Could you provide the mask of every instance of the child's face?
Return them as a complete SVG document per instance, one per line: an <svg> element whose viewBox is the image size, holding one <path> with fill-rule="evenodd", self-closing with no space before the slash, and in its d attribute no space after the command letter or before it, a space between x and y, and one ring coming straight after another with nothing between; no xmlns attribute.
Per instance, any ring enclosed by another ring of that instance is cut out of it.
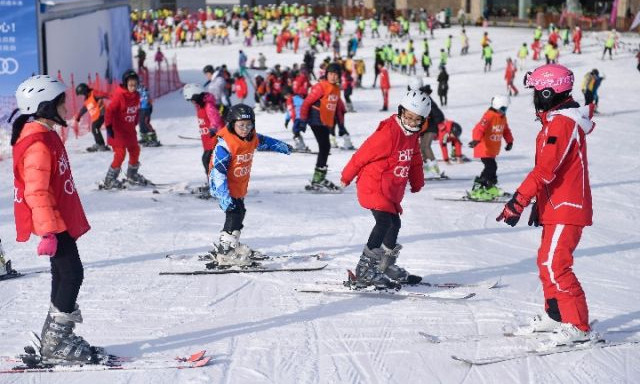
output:
<svg viewBox="0 0 640 384"><path fill-rule="evenodd" d="M406 109L404 109L401 118L403 124L411 128L418 129L420 128L420 126L423 122L424 118L421 116Z"/></svg>
<svg viewBox="0 0 640 384"><path fill-rule="evenodd" d="M127 80L127 90L130 92L132 92L136 91L138 85L138 81L135 79L131 78Z"/></svg>
<svg viewBox="0 0 640 384"><path fill-rule="evenodd" d="M239 120L234 123L234 129L237 135L242 138L246 138L251 132L253 130L254 126L251 120L245 119L247 120Z"/></svg>

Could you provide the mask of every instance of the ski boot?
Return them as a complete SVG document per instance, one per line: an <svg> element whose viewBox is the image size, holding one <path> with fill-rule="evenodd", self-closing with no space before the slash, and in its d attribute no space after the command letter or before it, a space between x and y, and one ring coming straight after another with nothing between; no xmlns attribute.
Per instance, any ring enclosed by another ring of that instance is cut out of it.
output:
<svg viewBox="0 0 640 384"><path fill-rule="evenodd" d="M295 136L294 139L294 150L297 152L310 152L310 150L306 145L302 136Z"/></svg>
<svg viewBox="0 0 640 384"><path fill-rule="evenodd" d="M10 275L17 275L17 271L14 270L11 265L11 261L9 260L5 260L4 256L5 256L2 246L1 241L0 242L0 280L9 276Z"/></svg>
<svg viewBox="0 0 640 384"><path fill-rule="evenodd" d="M139 167L139 163L135 164L129 164L127 171L127 181L132 184L137 185L145 186L152 183L138 172Z"/></svg>
<svg viewBox="0 0 640 384"><path fill-rule="evenodd" d="M397 259L402 248L401 244L397 244L393 249L391 249L382 244L382 249L384 252L380 263L378 269L384 273L390 278L401 284L407 284L412 285L420 283L422 277L410 274L403 268L396 265Z"/></svg>
<svg viewBox="0 0 640 384"><path fill-rule="evenodd" d="M309 191L320 192L337 192L341 191L341 188L330 181L326 179L327 167L317 167L315 169L311 184L306 186L305 189Z"/></svg>
<svg viewBox="0 0 640 384"><path fill-rule="evenodd" d="M337 141L336 136L332 134L330 134L330 144L331 148L337 148L339 147Z"/></svg>
<svg viewBox="0 0 640 384"><path fill-rule="evenodd" d="M354 108L352 103L351 102L347 102L349 103L346 103L346 106L347 112L355 113L356 112Z"/></svg>
<svg viewBox="0 0 640 384"><path fill-rule="evenodd" d="M40 341L40 352L43 364L96 364L101 363L104 358L104 349L99 347L93 347L80 336L75 335L73 331L76 323L82 323L82 316L77 304L73 313L67 313L59 311L52 303L42 330Z"/></svg>
<svg viewBox="0 0 640 384"><path fill-rule="evenodd" d="M552 332L559 328L562 324L562 323L552 318L546 313L540 315L536 315L529 321L529 325L523 326L518 327L514 332L515 335L524 335L536 333L541 333Z"/></svg>
<svg viewBox="0 0 640 384"><path fill-rule="evenodd" d="M100 148L99 144L94 144L91 146L86 148L87 152L96 152L100 150Z"/></svg>
<svg viewBox="0 0 640 384"><path fill-rule="evenodd" d="M145 135L146 138L144 143L142 145L146 147L158 147L163 145L158 141L157 136L155 132L150 132Z"/></svg>
<svg viewBox="0 0 640 384"><path fill-rule="evenodd" d="M437 179L444 178L444 172L441 172L438 165L436 160L427 160L424 164L423 166L425 179Z"/></svg>
<svg viewBox="0 0 640 384"><path fill-rule="evenodd" d="M495 184L486 188L486 192L493 198L496 198L501 197L504 195L504 191L496 185Z"/></svg>
<svg viewBox="0 0 640 384"><path fill-rule="evenodd" d="M383 272L380 271L379 265L384 255L384 250L381 248L369 249L366 245L365 247L355 270L355 281L351 283L358 289L374 286L377 289L400 289L401 285Z"/></svg>
<svg viewBox="0 0 640 384"><path fill-rule="evenodd" d="M99 146L98 144L98 151L101 152L108 152L110 151L110 147L109 146L104 144L100 144Z"/></svg>
<svg viewBox="0 0 640 384"><path fill-rule="evenodd" d="M550 343L543 345L543 348L546 347L570 346L574 344L579 344L597 340L599 338L596 332L588 331L584 331L578 328L574 325L570 323L562 323L559 327L555 329L553 333L549 337Z"/></svg>
<svg viewBox="0 0 640 384"><path fill-rule="evenodd" d="M231 233L224 231L221 232L218 244L215 247L216 253L215 255L216 261L206 265L208 269L238 267L247 267L252 266L254 262L250 259L251 250L248 246L239 243L240 230L236 230Z"/></svg>
<svg viewBox="0 0 640 384"><path fill-rule="evenodd" d="M472 200L479 201L490 201L494 199L494 196L487 191L487 181L480 177L476 177L471 191L467 193L468 198Z"/></svg>
<svg viewBox="0 0 640 384"><path fill-rule="evenodd" d="M355 148L351 140L349 135L344 135L343 138L343 146L340 148L347 150L354 150Z"/></svg>
<svg viewBox="0 0 640 384"><path fill-rule="evenodd" d="M110 167L103 183L100 187L100 189L104 189L108 190L113 189L123 189L124 187L123 182L117 179L120 173L121 168L112 168Z"/></svg>

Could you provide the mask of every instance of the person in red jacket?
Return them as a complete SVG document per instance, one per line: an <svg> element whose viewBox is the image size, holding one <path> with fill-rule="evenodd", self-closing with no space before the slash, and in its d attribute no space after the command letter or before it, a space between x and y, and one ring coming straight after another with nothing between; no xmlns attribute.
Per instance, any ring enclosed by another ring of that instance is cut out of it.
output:
<svg viewBox="0 0 640 384"><path fill-rule="evenodd" d="M304 66L294 78L292 85L293 93L300 96L304 98L308 95L310 84L308 72Z"/></svg>
<svg viewBox="0 0 640 384"><path fill-rule="evenodd" d="M512 227L516 225L524 209L534 198L529 225L543 225L542 236L537 261L544 294L546 315L536 316L525 330L532 332L554 332L551 336L551 345L561 345L587 341L593 336L590 330L585 293L573 271L573 252L578 245L584 227L592 225L592 202L589 179L586 137L594 128L592 106L581 107L570 97L575 75L568 69L556 63L539 67L525 76L525 86L534 89L534 104L537 118L543 124L536 138L535 166L521 184L496 220L505 222Z"/></svg>
<svg viewBox="0 0 640 384"><path fill-rule="evenodd" d="M207 180L210 169L212 155L217 142L217 132L224 127L224 123L217 106L217 101L214 95L205 91L199 84L191 83L185 85L183 89L183 96L185 100L192 103L196 110L196 114L203 150L202 158L201 158ZM200 198L209 198L210 196L208 189L208 180L207 185L200 190Z"/></svg>
<svg viewBox="0 0 640 384"><path fill-rule="evenodd" d="M503 96L495 96L492 99L490 108L486 111L481 120L474 128L472 134L472 140L469 144L469 147L474 148L474 158L480 158L484 165L481 175L475 178L472 190L469 194L470 198L476 200L492 200L505 194L497 185L498 181L497 176L497 163L495 159L500 152L502 139L507 143L505 150L510 151L513 145L513 137L507 121L506 114L509 102L508 98Z"/></svg>
<svg viewBox="0 0 640 384"><path fill-rule="evenodd" d="M305 99L300 109L300 118L298 122L299 126L293 129L297 131L304 131L304 127L309 124L318 143L319 150L312 180L310 185L305 186L306 190L318 192L329 191L340 191L340 187L326 179L327 167L327 162L331 146L330 139L330 131L335 126L335 122L341 117L337 112L346 110L340 96L339 80L341 68L338 63L332 63L327 66L325 77L312 87L309 94Z"/></svg>
<svg viewBox="0 0 640 384"><path fill-rule="evenodd" d="M354 287L360 288L372 285L378 288L399 288L402 283L416 284L422 279L418 276L411 275L403 268L396 265L396 261L402 246L396 242L401 224L400 215L402 211L401 203L403 199L407 183L411 184L411 193L418 193L425 184L419 140L419 132L430 111L431 103L429 96L419 91L410 90L403 98L398 108L398 113L382 121L374 133L369 137L352 157L342 172L341 183L346 188L357 175L357 196L361 206L372 211L376 223L370 235L356 268Z"/></svg>
<svg viewBox="0 0 640 384"><path fill-rule="evenodd" d="M83 279L83 268L76 243L77 239L90 230L73 178L68 157L63 143L55 130L54 125L66 126L65 87L60 81L45 75L36 75L21 83L16 92L17 105L20 115L13 123L11 142L13 149L14 195L14 215L18 242L27 242L32 234L41 237L37 250L38 255L48 257L50 261L52 279L49 311L42 330L40 353L44 362L82 364L94 364L101 361L104 349L92 347L81 337L74 334L75 324L83 321L77 302L77 298Z"/></svg>
<svg viewBox="0 0 640 384"><path fill-rule="evenodd" d="M509 57L507 61L504 78L507 84L507 90L509 96L517 96L519 92L517 88L513 84L517 70L516 66L512 59Z"/></svg>
<svg viewBox="0 0 640 384"><path fill-rule="evenodd" d="M233 86L233 88L237 98L239 99L239 103L244 103L245 98L247 97L248 91L248 87L245 78L240 73L236 72L234 75L235 80Z"/></svg>
<svg viewBox="0 0 640 384"><path fill-rule="evenodd" d="M451 120L446 120L438 126L439 131L438 138L444 160L447 164L451 164L448 151L448 144L450 143L454 146L455 156L456 163L464 163L464 158L462 154L462 144L460 140L462 129L458 123Z"/></svg>
<svg viewBox="0 0 640 384"><path fill-rule="evenodd" d="M382 92L383 98L383 108L379 111L388 111L388 102L390 85L389 76L388 72L383 63L378 63L378 68L380 79L380 87Z"/></svg>
<svg viewBox="0 0 640 384"><path fill-rule="evenodd" d="M136 128L139 118L140 96L137 90L139 79L135 71L129 69L123 74L121 85L114 90L110 103L106 110L105 118L108 140L108 144L112 146L114 153L113 159L102 186L103 189L122 188L123 184L118 179L127 151L129 154L129 160L127 172L127 181L133 184L146 185L149 181L138 173L140 148L137 138Z"/></svg>
<svg viewBox="0 0 640 384"><path fill-rule="evenodd" d="M574 43L574 48L572 53L576 53L581 54L581 44L582 34L581 30L579 26L576 26L573 34L572 39Z"/></svg>

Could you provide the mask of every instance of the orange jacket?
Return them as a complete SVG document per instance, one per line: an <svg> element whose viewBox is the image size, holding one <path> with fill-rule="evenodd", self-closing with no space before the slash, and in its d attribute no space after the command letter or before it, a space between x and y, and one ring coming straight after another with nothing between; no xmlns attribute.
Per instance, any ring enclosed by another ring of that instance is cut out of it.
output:
<svg viewBox="0 0 640 384"><path fill-rule="evenodd" d="M472 139L480 142L474 149L474 158L494 158L500 153L502 138L508 143L513 143L513 138L505 115L490 107L485 113L480 121L474 128L472 134Z"/></svg>
<svg viewBox="0 0 640 384"><path fill-rule="evenodd" d="M228 186L231 197L236 198L244 198L247 193L251 170L252 165L253 155L259 143L258 135L254 133L253 138L248 141L241 139L236 135L228 131L227 127L218 131L217 135L222 138L231 156L231 159L227 173L227 178Z"/></svg>
<svg viewBox="0 0 640 384"><path fill-rule="evenodd" d="M32 212L33 233L40 236L50 233L60 233L66 231L67 227L57 207L53 191L49 184L51 176L51 152L44 142L35 142L25 150L22 164L17 164L18 172L25 184L24 197ZM37 122L32 122L25 125L16 143L33 134L47 132L47 127Z"/></svg>

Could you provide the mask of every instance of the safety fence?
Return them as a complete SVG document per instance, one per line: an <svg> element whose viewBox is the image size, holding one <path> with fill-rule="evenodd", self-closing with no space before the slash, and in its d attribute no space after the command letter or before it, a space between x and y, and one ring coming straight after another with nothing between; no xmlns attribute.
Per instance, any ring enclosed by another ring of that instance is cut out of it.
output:
<svg viewBox="0 0 640 384"><path fill-rule="evenodd" d="M77 138L90 132L90 118L88 112L76 123L76 117L82 107L84 98L76 95L75 89L78 84L85 83L99 94L110 95L115 88L119 86L119 82L111 82L104 79L99 73L89 74L85 77L77 76L73 73L65 74L61 71L57 71L56 77L68 86L66 93L67 119L68 127L62 127L58 131L64 142L71 136ZM170 63L166 61L155 69L139 68L138 73L141 84L147 88L150 98L154 99L180 88L184 85L180 80L175 57ZM10 155L11 124L6 121L16 107L15 97L0 97L0 161Z"/></svg>

